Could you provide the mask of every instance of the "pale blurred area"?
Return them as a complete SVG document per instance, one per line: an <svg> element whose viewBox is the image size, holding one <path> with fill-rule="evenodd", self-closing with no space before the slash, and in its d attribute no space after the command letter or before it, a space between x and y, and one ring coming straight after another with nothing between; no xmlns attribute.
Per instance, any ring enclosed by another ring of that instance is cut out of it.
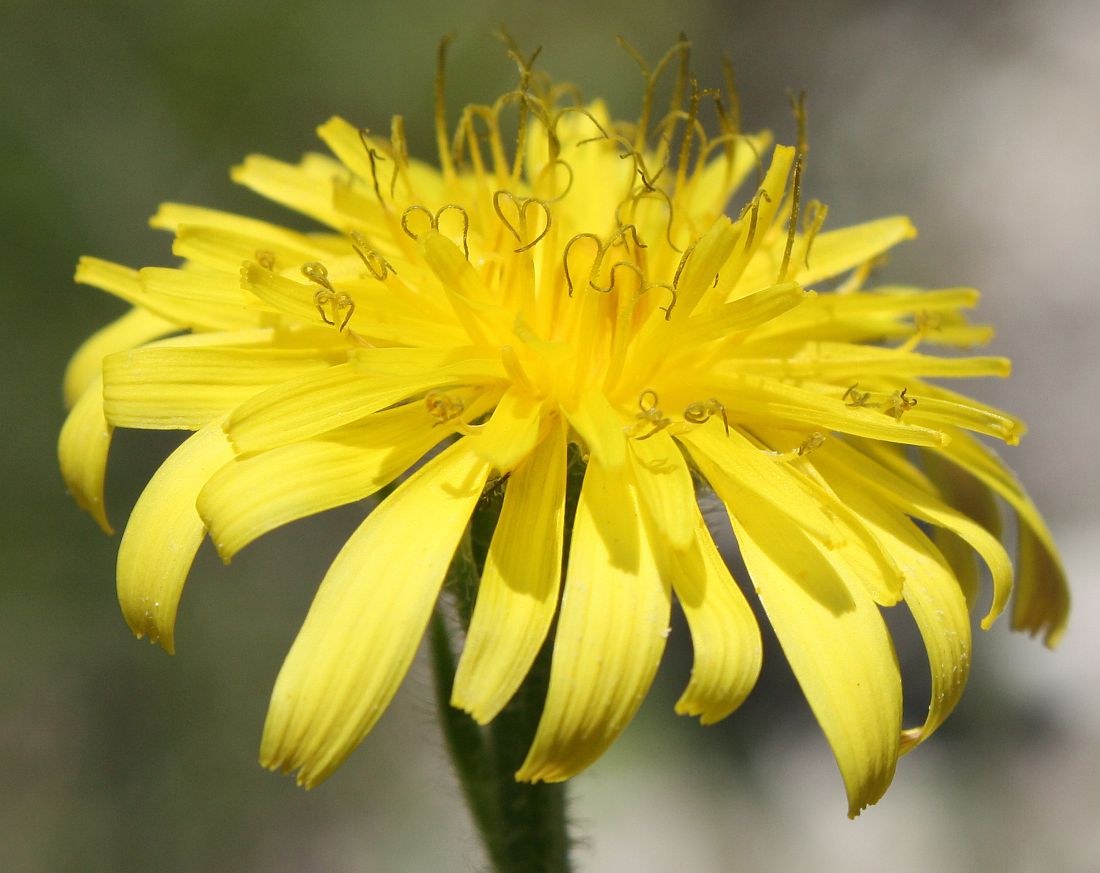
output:
<svg viewBox="0 0 1100 873"><path fill-rule="evenodd" d="M1065 642L1054 654L1000 625L978 638L969 693L942 732L904 761L885 800L850 823L836 766L772 640L760 686L739 714L705 729L671 712L690 668L690 645L682 622L674 627L666 663L639 717L607 756L572 784L579 873L772 871L1073 873L1100 869L1100 591L1097 568L1100 369L1096 360L1100 264L1100 7L1092 0L987 4L869 2L687 3L570 2L550 4L424 0L414 6L343 2L152 3L3 0L0 34L0 168L5 230L0 236L3 301L3 606L0 612L0 871L378 871L477 871L485 864L438 740L429 678L419 663L377 729L332 780L308 794L255 764L267 694L324 568L365 510L361 505L294 526L251 547L226 569L204 548L183 599L175 659L132 640L116 610L113 587L114 539L105 538L66 496L53 461L63 363L82 338L122 309L112 299L70 283L75 258L86 252L132 264L172 264L168 239L144 224L161 200L195 202L283 220L286 214L228 183L227 168L251 150L289 159L317 146L312 129L335 112L379 130L396 111L406 115L414 152L431 157L431 86L437 37L458 27L450 68L451 103L489 99L513 84L514 68L488 33L504 21L523 47L544 46L539 65L633 116L642 77L613 41L620 32L654 60L684 29L692 40L701 80L717 81L721 51L734 57L747 123L792 138L785 88L807 87L810 103L808 193L830 204L830 226L907 212L922 234L897 252L884 277L931 287L973 283L986 293L978 317L998 325L994 351L1015 359L1014 378L965 388L1022 416L1032 427L1020 446L1004 452L1047 515L1070 571L1076 604ZM108 504L119 527L148 475L176 438L123 433L112 456ZM909 723L922 717L925 664L904 622L897 643L911 688Z"/></svg>

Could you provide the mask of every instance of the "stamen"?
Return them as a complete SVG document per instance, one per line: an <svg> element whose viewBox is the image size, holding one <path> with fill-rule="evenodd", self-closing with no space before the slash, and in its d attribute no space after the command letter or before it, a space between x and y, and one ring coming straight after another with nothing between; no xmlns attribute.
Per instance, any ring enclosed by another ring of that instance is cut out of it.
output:
<svg viewBox="0 0 1100 873"><path fill-rule="evenodd" d="M259 249L254 254L254 258L257 263L266 270L274 272L276 263L276 257L274 253L269 250Z"/></svg>
<svg viewBox="0 0 1100 873"><path fill-rule="evenodd" d="M812 245L817 235L824 223L828 212L828 206L815 199L810 201L804 221L804 231L806 238L806 244L803 259L805 269L809 267L809 257Z"/></svg>
<svg viewBox="0 0 1100 873"><path fill-rule="evenodd" d="M566 170L568 174L568 180L566 186L560 193L548 198L541 198L544 205L549 205L557 202L563 199L571 190L574 182L574 171L569 163L559 158L556 158L546 164L540 169L533 186L534 190L538 192L544 179L544 175L549 171L557 173L555 169L558 166L563 166Z"/></svg>
<svg viewBox="0 0 1100 873"><path fill-rule="evenodd" d="M408 148L404 125L404 118L400 115L394 115L391 120L391 148L393 153L394 169L391 176L390 193L391 199L395 199L395 189L398 171L407 173L408 165Z"/></svg>
<svg viewBox="0 0 1100 873"><path fill-rule="evenodd" d="M616 208L615 214L616 222L621 226L625 226L621 212L628 203L631 207L631 220L636 215L638 201L646 197L655 196L663 200L667 207L666 230L665 237L670 247L677 252L683 251L675 243L672 238L672 229L675 216L673 202L667 193L659 188L648 190L643 187L620 202Z"/></svg>
<svg viewBox="0 0 1100 873"><path fill-rule="evenodd" d="M728 55L723 54L721 60L726 93L729 95L730 103L728 114L729 124L732 133L739 134L741 127L741 114L740 97L736 84L736 80L732 61Z"/></svg>
<svg viewBox="0 0 1100 873"><path fill-rule="evenodd" d="M444 213L449 210L453 210L458 212L462 215L463 221L462 242L464 254L467 261L469 260L469 256L468 235L470 227L470 218L469 214L464 207L456 204L447 204L439 208L434 217L433 229L439 230L440 220Z"/></svg>
<svg viewBox="0 0 1100 873"><path fill-rule="evenodd" d="M649 124L652 112L653 98L656 86L672 58L679 54L686 54L691 44L682 39L669 49L652 70L640 53L624 38L620 36L616 38L620 47L629 54L638 65L646 82L643 98L642 112L638 122L635 149L642 152L646 147ZM678 82L677 91L682 87Z"/></svg>
<svg viewBox="0 0 1100 873"><path fill-rule="evenodd" d="M863 407L867 405L871 397L870 392L862 392L858 390L858 382L852 384L843 394L842 399L848 407Z"/></svg>
<svg viewBox="0 0 1100 873"><path fill-rule="evenodd" d="M884 407L886 414L899 420L905 412L913 408L917 403L916 398L907 397L907 388L904 388L899 391L895 391Z"/></svg>
<svg viewBox="0 0 1100 873"><path fill-rule="evenodd" d="M630 428L632 436L639 440L649 439L657 433L672 424L671 420L663 416L658 406L658 394L651 389L647 389L639 395L638 403L640 412L636 415L637 422ZM651 428L648 433L640 434L640 429L647 425Z"/></svg>
<svg viewBox="0 0 1100 873"><path fill-rule="evenodd" d="M765 189L761 188L743 210L739 216L739 220L744 217L746 213L750 213L750 223L744 247L746 252L751 246L755 236L761 200L766 200L771 204L771 198Z"/></svg>
<svg viewBox="0 0 1100 873"><path fill-rule="evenodd" d="M465 410L465 405L461 398L455 398L442 391L431 391L424 398L428 413L438 420L433 426L438 426L458 418Z"/></svg>
<svg viewBox="0 0 1100 873"><path fill-rule="evenodd" d="M401 225L403 230L409 237L415 241L419 239L419 235L411 230L408 225L408 220L411 214L415 212L425 214L429 220L430 230L436 229L437 225L435 216L425 207L417 203L406 208L401 218Z"/></svg>
<svg viewBox="0 0 1100 873"><path fill-rule="evenodd" d="M453 32L447 34L440 40L437 58L437 69L435 81L435 121L437 145L440 157L440 162L445 176L448 180L454 177L454 167L448 148L449 137L447 132L446 115L445 84L445 67L447 50L454 37Z"/></svg>
<svg viewBox="0 0 1100 873"><path fill-rule="evenodd" d="M815 431L800 444L795 450L795 454L799 456L805 456L815 449L819 448L826 442L827 436L823 432Z"/></svg>
<svg viewBox="0 0 1100 873"><path fill-rule="evenodd" d="M695 424L702 424L709 420L713 415L721 414L726 436L729 436L730 429L726 409L722 403L715 398L711 398L706 401L697 401L690 404L686 407L683 413L684 420Z"/></svg>
<svg viewBox="0 0 1100 873"><path fill-rule="evenodd" d="M380 205L387 208L380 190L376 164L376 160L385 160L384 156L377 152L370 140L368 129L359 129L359 135L360 139L367 153L369 162L373 188Z"/></svg>
<svg viewBox="0 0 1100 873"><path fill-rule="evenodd" d="M414 204L406 208L401 218L401 225L404 232L413 240L418 240L420 236L408 227L408 218L414 212L418 212L427 216L430 224L429 230L439 231L440 220L445 211L452 210L459 212L463 218L462 244L465 257L469 261L468 233L470 226L470 217L465 208L457 204L447 204L441 207L434 215L425 206Z"/></svg>
<svg viewBox="0 0 1100 873"><path fill-rule="evenodd" d="M596 234L589 232L576 234L566 243L563 253L563 266L568 289L568 296L573 297L574 287L569 266L569 253L574 244L583 239L589 239L597 245L597 255L589 272L589 283L594 278L601 264L605 253L605 248L602 242Z"/></svg>
<svg viewBox="0 0 1100 873"><path fill-rule="evenodd" d="M514 253L522 253L532 248L547 235L551 226L551 211L546 202L535 198L518 198L510 192L505 190L499 190L493 193L493 206L498 217L520 244L519 248L514 249ZM528 233L527 210L532 204L537 205L543 210L546 220L542 231L530 241L525 243L524 240ZM503 213L500 203L502 198L507 199L516 209L519 222L519 228L513 225Z"/></svg>
<svg viewBox="0 0 1100 873"><path fill-rule="evenodd" d="M803 90L796 98L793 92L789 95L793 112L796 118L798 131L798 142L794 164L792 187L792 202L788 224L788 231L784 254L777 283L786 282L800 212L801 182L807 147L805 102L806 94Z"/></svg>
<svg viewBox="0 0 1100 873"><path fill-rule="evenodd" d="M375 250L371 248L365 237L359 231L352 231L350 235L353 241L353 248L364 263L374 278L383 282L391 272L396 275L397 271L386 259Z"/></svg>
<svg viewBox="0 0 1100 873"><path fill-rule="evenodd" d="M322 263L314 262L308 262L301 267L302 274L311 281L320 286L313 296L314 303L324 323L336 326L336 316L342 311L347 310L346 315L339 324L338 331L343 332L355 310L354 300L347 293L335 291L329 279L327 270ZM332 318L328 317L331 311Z"/></svg>

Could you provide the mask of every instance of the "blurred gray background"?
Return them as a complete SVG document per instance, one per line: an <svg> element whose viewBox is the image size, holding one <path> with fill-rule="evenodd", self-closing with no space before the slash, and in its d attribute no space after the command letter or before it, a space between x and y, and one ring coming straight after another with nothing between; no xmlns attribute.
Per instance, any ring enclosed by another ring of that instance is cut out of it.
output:
<svg viewBox="0 0 1100 873"><path fill-rule="evenodd" d="M457 27L450 65L450 104L489 99L512 84L515 70L489 32L503 21L524 47L544 46L539 65L632 117L638 108L640 75L613 40L620 32L654 60L684 29L702 81L716 81L723 50L737 63L747 128L770 127L791 140L785 88L807 87L810 101L809 194L829 203L831 227L905 211L922 233L895 254L886 277L931 286L974 284L986 293L979 316L999 325L994 350L1016 360L1012 380L966 387L1021 414L1033 428L1020 447L1005 452L1052 523L1074 583L1075 609L1064 645L1054 654L1000 626L978 639L971 687L955 716L935 739L904 760L886 800L849 823L836 767L779 654L769 649L761 686L737 715L706 730L671 713L690 666L688 635L678 626L657 684L639 717L609 754L573 784L578 871L1076 871L1100 869L1096 825L1100 818L1100 591L1097 586L1097 367L1100 7L1092 0L1046 3L744 2L420 2L414 5L352 2L0 2L0 6L0 232L3 477L0 636L0 869L18 871L475 871L484 863L439 744L428 677L418 664L380 725L335 777L308 795L255 763L269 687L326 565L365 509L360 506L292 526L252 546L227 569L204 547L183 600L174 659L133 640L117 612L113 584L114 539L105 538L65 495L54 461L63 364L82 338L122 310L119 303L70 281L76 258L85 252L135 265L172 264L168 237L146 229L146 219L163 199L195 202L283 220L289 217L229 183L226 168L252 150L290 160L318 145L312 129L335 112L376 129L403 112L414 151L430 157L431 84L437 38ZM112 457L107 503L117 526L176 435L119 433ZM911 712L919 715L924 677L919 652L903 632L898 653L913 669Z"/></svg>

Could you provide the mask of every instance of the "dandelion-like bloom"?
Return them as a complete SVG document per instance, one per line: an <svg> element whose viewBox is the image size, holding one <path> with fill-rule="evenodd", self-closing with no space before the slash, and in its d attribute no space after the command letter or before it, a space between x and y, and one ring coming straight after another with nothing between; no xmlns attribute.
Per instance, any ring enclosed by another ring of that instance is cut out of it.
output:
<svg viewBox="0 0 1100 873"><path fill-rule="evenodd" d="M1003 498L1018 516L1019 571L1012 626L1057 640L1069 606L1064 580L1047 528L1014 477L974 434L1016 443L1024 427L1012 416L927 381L932 378L1008 375L1003 357L938 356L919 349L979 345L991 332L963 316L979 299L972 288L863 287L883 253L915 232L903 216L826 232L824 205L802 202L805 141L769 150L769 136L740 133L734 88L699 90L680 44L645 75L644 111L636 123L613 122L602 103L583 103L520 63L520 85L490 106L466 106L450 133L439 74L436 115L440 169L409 157L400 116L383 138L333 118L318 131L336 159L310 153L297 166L254 155L233 171L234 180L327 226L310 234L204 208L165 204L151 222L173 232L181 267L138 270L85 257L75 276L134 305L75 354L65 384L72 410L61 435L60 460L71 492L107 528L101 489L113 427L194 430L156 472L135 507L119 546L117 591L130 628L172 651L176 608L193 556L207 530L225 561L262 534L293 520L366 497L398 481L336 555L278 677L264 731L261 760L311 786L328 776L369 732L408 670L459 542L486 488L505 489L454 684L453 703L483 723L493 719L519 687L557 617L547 701L518 780L565 780L593 762L627 725L650 686L666 643L673 592L690 626L695 664L676 710L710 724L732 713L752 689L761 665L761 641L753 612L715 547L696 500L712 490L727 512L754 589L837 759L853 814L885 791L899 756L929 736L958 702L968 671L981 556L994 589L983 628L1005 608L1013 582L994 497ZM880 608L906 604L927 646L932 692L925 723L903 728L900 669ZM668 112L657 113L653 90L666 67L680 69ZM571 518L566 505L572 470L584 470ZM518 113L518 142L501 135L502 114ZM735 220L725 214L745 179L750 181Z"/></svg>

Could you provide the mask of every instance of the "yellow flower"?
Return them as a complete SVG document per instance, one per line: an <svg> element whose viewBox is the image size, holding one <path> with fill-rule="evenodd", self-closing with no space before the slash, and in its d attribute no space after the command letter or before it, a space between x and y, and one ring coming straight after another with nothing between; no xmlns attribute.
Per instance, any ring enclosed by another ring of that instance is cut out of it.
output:
<svg viewBox="0 0 1100 873"><path fill-rule="evenodd" d="M261 759L312 786L330 774L373 727L409 668L458 542L487 487L506 489L454 685L453 704L486 723L510 700L557 618L548 700L519 780L565 780L593 762L627 725L651 684L666 642L673 591L688 619L695 665L676 710L709 724L730 714L750 692L761 664L760 634L751 608L720 557L696 503L702 491L724 504L755 590L841 768L852 814L882 796L900 755L931 734L955 706L967 677L971 647L968 609L978 601L976 553L990 569L993 592L983 628L1004 609L1013 583L993 496L1004 499L1019 516L1019 574L1012 626L1057 640L1069 606L1063 575L1047 528L1014 477L974 433L1016 443L1024 426L1010 415L926 381L933 377L1007 376L1005 358L926 354L919 347L978 345L991 333L963 316L979 299L972 288L863 287L884 252L915 233L904 216L823 232L824 206L802 201L804 145L769 147L769 136L740 133L733 90L698 90L680 44L646 76L643 116L634 124L613 121L601 102L582 104L520 62L520 85L490 106L467 106L449 132L440 75L436 98L440 169L408 157L401 118L383 138L333 118L318 130L336 159L310 153L297 166L254 155L233 171L234 180L327 226L310 234L208 209L168 203L151 222L173 232L182 267L132 269L85 257L75 276L134 305L76 352L65 381L72 410L61 435L60 460L71 492L107 529L102 482L113 427L195 430L155 474L135 507L120 545L117 591L130 628L172 651L175 611L194 553L207 530L225 561L262 534L289 521L363 498L399 481L336 555L277 680L264 732ZM933 686L926 722L903 730L900 670L880 608L903 603L909 608L926 644ZM680 66L671 107L659 115L652 95L663 69ZM570 456L584 468L574 515L566 519ZM518 116L519 142L506 142L501 118ZM745 179L751 180L734 220L725 213ZM706 134L701 117L717 116L717 133ZM566 526L572 537L560 586Z"/></svg>

